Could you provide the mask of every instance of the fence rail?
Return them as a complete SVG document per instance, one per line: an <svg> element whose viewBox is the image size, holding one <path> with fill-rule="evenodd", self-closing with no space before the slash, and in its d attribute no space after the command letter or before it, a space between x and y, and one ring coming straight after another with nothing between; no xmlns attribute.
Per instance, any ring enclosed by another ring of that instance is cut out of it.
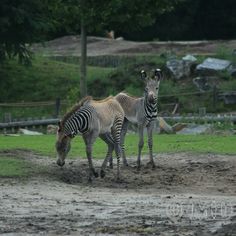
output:
<svg viewBox="0 0 236 236"><path fill-rule="evenodd" d="M45 126L51 124L57 124L59 120L60 119L56 118L54 119L48 119L36 120L24 121L20 121L4 123L0 123L0 129L5 129L9 128L22 127L39 126Z"/></svg>
<svg viewBox="0 0 236 236"><path fill-rule="evenodd" d="M161 117L163 118L168 122L203 122L207 123L218 122L232 122L236 123L236 115L208 115L202 116L196 115L198 116L165 116ZM56 118L54 119L40 119L36 120L20 121L4 123L0 123L0 129L18 128L23 127L43 126L46 126L52 124L57 124L59 120L60 119Z"/></svg>
<svg viewBox="0 0 236 236"><path fill-rule="evenodd" d="M167 121L181 122L185 121L192 122L227 122L236 122L236 115L211 115L201 116L197 115L199 116L164 116L163 118Z"/></svg>
<svg viewBox="0 0 236 236"><path fill-rule="evenodd" d="M0 103L0 107L29 107L46 106L50 106L55 105L56 102L54 101L43 101L41 102L28 102L12 103ZM61 106L62 105L66 105L68 103L65 101L60 101Z"/></svg>

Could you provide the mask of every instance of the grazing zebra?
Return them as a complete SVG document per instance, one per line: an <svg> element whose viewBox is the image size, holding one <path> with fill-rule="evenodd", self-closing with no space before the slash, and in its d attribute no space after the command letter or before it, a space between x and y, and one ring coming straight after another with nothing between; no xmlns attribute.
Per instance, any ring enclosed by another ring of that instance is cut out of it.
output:
<svg viewBox="0 0 236 236"><path fill-rule="evenodd" d="M120 177L120 158L121 154L120 141L120 135L124 118L124 111L120 105L113 97L109 97L103 100L99 101L94 101L91 97L87 97L78 104L73 107L72 110L67 113L59 123L59 127L57 136L56 147L58 159L57 160L57 164L62 167L65 163L65 159L70 149L70 145L71 139L75 137L77 134L81 134L84 140L86 147L86 152L88 160L90 170L89 181L92 175L98 178L98 174L95 170L92 161L92 148L93 144L98 136L105 141L108 146L108 153L102 165L100 174L102 178L105 176L105 170L108 158L111 152L114 148L116 153L117 159L117 181Z"/></svg>
<svg viewBox="0 0 236 236"><path fill-rule="evenodd" d="M125 117L121 133L121 140L122 156L124 165L127 165L127 162L124 149L124 141L128 126L129 122L138 124L139 139L137 165L138 169L140 169L141 162L140 157L141 159L141 151L144 145L143 136L144 128L147 128L150 162L153 168L155 168L155 164L153 158L153 151L152 149L153 145L152 134L155 122L157 118L157 103L160 80L163 78L162 72L160 69L156 69L151 77L147 76L146 72L143 69L141 72L141 79L145 81L144 97L138 98L133 97L127 94L122 92L116 95L115 98L121 105L125 113ZM112 168L112 156L110 159L110 165Z"/></svg>

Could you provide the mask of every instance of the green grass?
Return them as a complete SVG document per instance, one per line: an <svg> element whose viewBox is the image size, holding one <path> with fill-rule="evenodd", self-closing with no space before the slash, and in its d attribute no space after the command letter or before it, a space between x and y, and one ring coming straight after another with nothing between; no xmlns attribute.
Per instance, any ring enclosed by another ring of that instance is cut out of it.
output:
<svg viewBox="0 0 236 236"><path fill-rule="evenodd" d="M28 67L23 66L19 64L14 60L9 61L6 63L0 66L0 76L5 79L0 81L1 89L1 99L7 101L26 101L32 101L53 100L59 97L64 100L67 97L68 91L76 86L79 87L79 65L70 64L62 62L55 61L44 58L39 57L35 57L33 61L33 65ZM115 69L109 68L96 67L88 66L87 76L88 82L97 79L103 79L107 77L110 72ZM6 89L10 87L12 89Z"/></svg>
<svg viewBox="0 0 236 236"><path fill-rule="evenodd" d="M46 59L48 58L35 57L32 66L26 67L17 63L15 60L11 60L0 66L0 77L4 79L0 79L0 91L1 95L0 102L4 102L39 101L55 101L58 97L63 100L69 97L74 99L73 103L78 100L79 83L80 79L79 72L79 65L70 64ZM55 111L55 107L50 107L18 108L0 107L0 120L3 119L2 114L10 112L13 118L30 117L43 117L41 116L51 117ZM88 93L91 93L92 87L96 87L96 80L103 80L107 78L110 72L114 70L113 68L106 68L89 66L87 71L88 89Z"/></svg>
<svg viewBox="0 0 236 236"><path fill-rule="evenodd" d="M207 153L230 154L236 154L236 136L198 135L154 135L154 145L153 149L155 154L162 153L184 152L201 153ZM41 154L49 156L55 158L56 154L54 146L56 139L54 135L46 135L42 136L24 136L14 137L4 136L0 136L0 150L9 149L27 149L32 150ZM77 157L86 157L85 146L83 141L81 137L76 137L72 142L71 150L68 157L74 158ZM128 134L126 137L126 146L127 156L136 156L137 152L138 136L134 134ZM97 139L95 143L93 153L95 158L104 158L106 151L106 146L102 140ZM148 148L146 142L142 153L148 153ZM145 142L147 139L145 136Z"/></svg>
<svg viewBox="0 0 236 236"><path fill-rule="evenodd" d="M6 157L0 157L0 177L15 177L26 176L27 174L27 167L28 165L25 160Z"/></svg>

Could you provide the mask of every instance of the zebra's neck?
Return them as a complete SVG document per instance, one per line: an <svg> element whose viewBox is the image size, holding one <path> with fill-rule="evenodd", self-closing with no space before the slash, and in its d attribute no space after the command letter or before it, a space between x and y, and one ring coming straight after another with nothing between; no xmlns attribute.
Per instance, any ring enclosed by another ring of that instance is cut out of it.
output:
<svg viewBox="0 0 236 236"><path fill-rule="evenodd" d="M87 132L89 128L89 123L91 116L91 110L88 108L83 108L73 114L66 122L65 125L65 134L70 135L73 137L79 133L82 134Z"/></svg>
<svg viewBox="0 0 236 236"><path fill-rule="evenodd" d="M145 118L149 121L153 120L157 118L157 99L154 103L150 103L148 100L147 96L145 94L144 99L144 112Z"/></svg>

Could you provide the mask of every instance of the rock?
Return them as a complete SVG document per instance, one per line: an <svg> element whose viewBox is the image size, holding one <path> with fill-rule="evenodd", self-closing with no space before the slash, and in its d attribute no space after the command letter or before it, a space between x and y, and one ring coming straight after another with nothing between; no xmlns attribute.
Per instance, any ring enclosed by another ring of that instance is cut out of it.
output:
<svg viewBox="0 0 236 236"><path fill-rule="evenodd" d="M197 61L197 58L192 55L189 54L185 56L182 58L182 60L194 63L195 62Z"/></svg>
<svg viewBox="0 0 236 236"><path fill-rule="evenodd" d="M235 77L236 79L236 65L235 64L231 64L227 70L231 76Z"/></svg>
<svg viewBox="0 0 236 236"><path fill-rule="evenodd" d="M171 60L167 61L166 65L167 67L170 71L174 77L174 78L178 80L187 76L189 76L190 72L190 68L186 62L182 60L172 59L174 60Z"/></svg>
<svg viewBox="0 0 236 236"><path fill-rule="evenodd" d="M193 79L193 82L200 91L201 92L209 91L211 89L216 85L216 81L218 78L219 77L211 76L199 76L201 77L197 77Z"/></svg>
<svg viewBox="0 0 236 236"><path fill-rule="evenodd" d="M181 130L182 131L176 132L179 134L202 134L206 133L210 131L212 126L209 124L203 125L189 124L188 126Z"/></svg>
<svg viewBox="0 0 236 236"><path fill-rule="evenodd" d="M231 62L227 60L218 59L214 58L208 58L204 60L202 64L199 64L196 68L197 72L198 72L205 75L209 75L213 73L213 74L220 71L226 70L231 64Z"/></svg>
<svg viewBox="0 0 236 236"><path fill-rule="evenodd" d="M21 127L18 131L18 133L26 135L42 135L44 134L36 131L31 131L27 129L23 129Z"/></svg>
<svg viewBox="0 0 236 236"><path fill-rule="evenodd" d="M123 37L118 37L114 40L121 41L125 40L124 39Z"/></svg>
<svg viewBox="0 0 236 236"><path fill-rule="evenodd" d="M225 104L227 105L232 104L236 104L236 91L232 91L234 92L226 92L221 94L220 97L222 99L223 99Z"/></svg>
<svg viewBox="0 0 236 236"><path fill-rule="evenodd" d="M167 61L166 65L167 67L170 71L174 77L174 78L178 80L179 79L190 76L191 72L191 68L194 63L195 65L196 60L197 60L194 56L190 55L186 55L186 56L181 59L183 60L172 59L168 61Z"/></svg>
<svg viewBox="0 0 236 236"><path fill-rule="evenodd" d="M48 125L47 128L47 134L56 134L58 129L58 126L54 125Z"/></svg>

